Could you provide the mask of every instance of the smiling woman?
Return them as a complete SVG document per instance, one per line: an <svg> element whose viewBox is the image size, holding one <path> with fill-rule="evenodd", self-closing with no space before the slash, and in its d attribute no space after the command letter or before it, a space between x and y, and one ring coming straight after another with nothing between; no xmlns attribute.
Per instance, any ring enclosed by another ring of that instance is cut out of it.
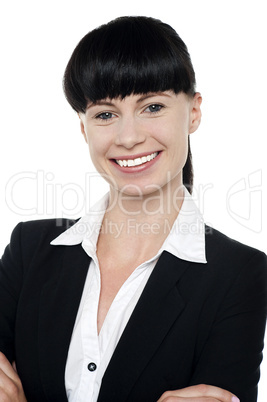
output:
<svg viewBox="0 0 267 402"><path fill-rule="evenodd" d="M200 123L201 115L200 109L201 97L197 92L193 97L183 93L176 94L172 91L157 92L144 95L129 95L124 98L116 98L112 101L109 99L89 104L85 113L79 112L81 123L81 129L86 141L89 145L91 158L98 171L111 183L110 194L111 199L117 198L113 191L130 190L132 195L149 195L157 190L161 190L161 197L170 193L174 195L175 189L182 188L183 180L183 168L187 159L189 134L195 131Z"/></svg>
<svg viewBox="0 0 267 402"><path fill-rule="evenodd" d="M64 77L64 88L67 100L79 116L80 127L96 169L109 184L109 192L83 217L77 221L52 219L20 223L15 229L0 263L0 398L10 402L85 401L152 402L213 400L220 402L256 402L267 309L267 266L265 254L235 241L206 225L191 196L193 176L189 137L200 125L202 96L195 89L195 75L186 45L170 26L158 20L145 17L122 17L98 28L87 34L76 47L67 66Z"/></svg>
<svg viewBox="0 0 267 402"><path fill-rule="evenodd" d="M195 95L195 87L196 83L194 71L186 45L170 26L154 19L144 17L140 18L127 18L122 17L89 33L80 41L69 62L64 75L64 88L66 97L73 109L79 113L85 113L89 104L102 104L110 100L106 106L110 106L111 100L119 98L123 100L126 96L137 94L141 95L139 102L146 99L149 94L172 90L175 94L182 93L192 97ZM190 192L193 184L193 173L190 146L188 137L188 147L187 160L183 169L184 183ZM109 120L110 116L106 114L105 120Z"/></svg>

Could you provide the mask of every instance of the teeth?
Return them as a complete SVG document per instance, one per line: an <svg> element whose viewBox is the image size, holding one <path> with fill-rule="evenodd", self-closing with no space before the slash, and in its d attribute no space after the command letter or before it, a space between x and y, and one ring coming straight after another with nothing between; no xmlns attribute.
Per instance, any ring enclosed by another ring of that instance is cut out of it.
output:
<svg viewBox="0 0 267 402"><path fill-rule="evenodd" d="M120 160L116 159L116 162L122 167L129 167L138 166L143 164L154 159L158 154L158 152L156 152L149 155L137 158L133 160L134 159L124 160Z"/></svg>

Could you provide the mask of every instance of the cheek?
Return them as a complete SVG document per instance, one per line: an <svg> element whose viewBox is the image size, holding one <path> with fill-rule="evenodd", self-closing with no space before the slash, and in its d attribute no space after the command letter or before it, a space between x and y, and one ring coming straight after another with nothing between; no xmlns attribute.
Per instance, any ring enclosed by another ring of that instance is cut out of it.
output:
<svg viewBox="0 0 267 402"><path fill-rule="evenodd" d="M180 170L184 167L188 154L188 128L186 124L181 125L177 121L176 124L171 127L168 133L166 133L166 141L165 145L167 146L168 154L170 158L171 164L172 162L174 168Z"/></svg>
<svg viewBox="0 0 267 402"><path fill-rule="evenodd" d="M89 135L88 138L88 142L89 150L92 160L96 158L97 157L105 156L106 153L109 147L106 136L102 136L99 134L95 134L93 135Z"/></svg>
<svg viewBox="0 0 267 402"><path fill-rule="evenodd" d="M167 148L168 152L179 154L187 151L188 145L188 133L186 127L182 127L177 125L173 125L173 126L166 127L166 126L161 129L163 130L157 130L158 135L157 136L158 141L160 142Z"/></svg>
<svg viewBox="0 0 267 402"><path fill-rule="evenodd" d="M188 153L188 137L186 136L181 137L176 142L171 151L172 155L172 160L175 170L176 170L180 171L184 166L187 159Z"/></svg>

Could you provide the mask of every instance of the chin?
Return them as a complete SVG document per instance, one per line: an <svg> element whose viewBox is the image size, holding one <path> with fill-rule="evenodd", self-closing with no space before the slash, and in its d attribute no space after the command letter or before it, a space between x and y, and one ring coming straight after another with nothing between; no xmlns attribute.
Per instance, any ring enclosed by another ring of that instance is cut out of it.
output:
<svg viewBox="0 0 267 402"><path fill-rule="evenodd" d="M150 183L145 185L143 184L137 184L131 183L123 186L118 186L114 187L113 185L114 190L118 191L121 195L124 195L130 197L138 197L153 196L153 195L158 197L159 192L163 191L162 190L162 186L157 184L154 184Z"/></svg>

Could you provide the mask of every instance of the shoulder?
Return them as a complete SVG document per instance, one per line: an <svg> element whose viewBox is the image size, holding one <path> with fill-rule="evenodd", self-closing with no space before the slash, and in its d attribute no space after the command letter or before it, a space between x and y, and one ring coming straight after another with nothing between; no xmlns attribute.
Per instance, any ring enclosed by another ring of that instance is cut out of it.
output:
<svg viewBox="0 0 267 402"><path fill-rule="evenodd" d="M43 244L49 244L52 240L70 227L77 222L76 220L66 219L61 218L57 219L48 219L36 220L21 222L14 228L11 235L10 246L14 245L19 244L20 248L25 249L30 249L35 248Z"/></svg>
<svg viewBox="0 0 267 402"><path fill-rule="evenodd" d="M63 219L43 219L41 220L36 220L21 222L15 226L12 232L10 242L7 246L0 261L1 268L3 265L9 269L16 266L23 267L27 266L36 258L40 260L48 260L51 258L57 258L58 252L60 255L60 247L55 247L50 245L50 242L74 224L77 220Z"/></svg>
<svg viewBox="0 0 267 402"><path fill-rule="evenodd" d="M206 232L205 236L206 242L206 253L208 264L216 265L219 269L223 269L226 273L229 272L236 274L240 272L240 270L250 270L253 268L254 271L260 270L266 278L267 274L267 257L265 253L255 248L249 246L231 238L217 230L206 225Z"/></svg>

